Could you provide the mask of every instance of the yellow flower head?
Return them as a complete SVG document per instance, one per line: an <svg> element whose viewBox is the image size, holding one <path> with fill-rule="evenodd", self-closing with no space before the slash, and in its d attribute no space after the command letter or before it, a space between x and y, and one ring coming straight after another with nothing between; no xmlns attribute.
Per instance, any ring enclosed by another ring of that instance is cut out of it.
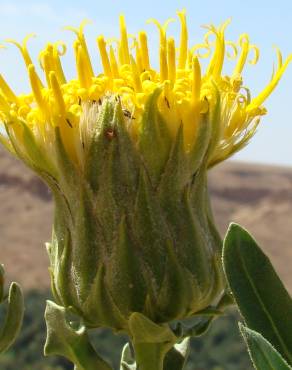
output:
<svg viewBox="0 0 292 370"><path fill-rule="evenodd" d="M190 45L185 10L177 13L181 26L180 43L176 46L174 38L167 36L167 28L172 18L162 25L152 18L149 22L157 26L160 35L159 52L159 70L152 68L149 57L147 35L143 30L136 36L128 35L124 16L120 16L120 38L106 40L101 34L96 40L103 69L100 73L96 74L92 65L83 31L87 21L83 22L79 28L66 27L76 34L74 49L77 74L77 78L67 82L60 59L67 49L62 42L48 43L38 56L44 76L38 75L27 48L27 42L31 35L25 38L22 44L9 40L18 47L25 62L31 86L31 92L17 96L0 74L0 118L6 129L7 135L0 136L2 142L12 151L27 161L33 162L28 143L28 137L36 143L40 153L53 156L55 136L55 128L58 127L62 141L69 156L78 166L83 167L84 157L83 153L93 129L85 118L92 113L92 106L97 114L105 98L113 95L120 101L130 135L134 140L138 141L141 124L147 101L157 91L157 110L166 123L171 136L175 137L180 125L183 129L184 146L187 153L197 144L199 126L203 124L213 125L212 151L207 162L209 167L225 159L245 145L254 133L260 118L266 111L262 105L276 86L292 57L283 62L279 51L278 56L278 66L271 80L258 96L251 98L250 90L243 85L242 74L246 62L256 64L258 57L258 49L250 43L248 34L242 34L236 43L225 40L225 31L228 21L219 27L209 26L203 42L194 46ZM225 55L236 60L233 72L228 76L222 74ZM203 73L200 62L200 58L208 58L209 62ZM208 112L213 118L213 122L203 119Z"/></svg>

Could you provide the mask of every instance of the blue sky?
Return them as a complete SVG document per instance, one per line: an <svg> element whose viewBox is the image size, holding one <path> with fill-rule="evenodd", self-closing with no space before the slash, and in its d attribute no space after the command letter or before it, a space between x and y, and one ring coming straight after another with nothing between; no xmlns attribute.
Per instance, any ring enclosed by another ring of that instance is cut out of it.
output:
<svg viewBox="0 0 292 370"><path fill-rule="evenodd" d="M187 8L188 21L190 32L190 43L201 42L204 31L200 26L204 24L213 23L217 25L231 17L232 22L227 31L227 39L236 41L241 33L247 32L250 36L251 42L257 45L261 50L260 59L256 66L247 66L245 76L245 85L249 86L253 95L260 91L263 86L269 81L276 58L273 46L278 45L285 56L292 52L292 0L267 1L259 0L228 0L214 1L208 0L200 1L148 0L144 1L82 0L44 1L40 0L10 1L0 0L0 43L9 37L20 41L28 33L35 32L38 36L29 43L32 56L36 59L39 51L47 41L64 40L68 45L68 51L64 59L64 67L68 77L74 76L74 65L70 48L74 37L70 32L62 30L63 26L70 25L77 25L86 17L94 22L86 28L86 33L95 65L99 69L98 55L95 44L95 37L101 33L108 37L118 36L118 15L123 12L126 16L129 33L134 33L142 29L149 30L152 49L156 50L157 33L153 26L146 24L146 20L153 17L161 21L174 16L177 9ZM292 63L275 92L269 99L266 104L268 115L264 117L257 133L250 145L237 155L236 159L247 161L292 165ZM6 49L1 50L0 71L18 93L28 90L28 86L26 74L18 53L10 46ZM169 32L177 37L179 28L178 22L169 26ZM232 66L232 62L226 61L226 73ZM157 57L153 55L154 64Z"/></svg>

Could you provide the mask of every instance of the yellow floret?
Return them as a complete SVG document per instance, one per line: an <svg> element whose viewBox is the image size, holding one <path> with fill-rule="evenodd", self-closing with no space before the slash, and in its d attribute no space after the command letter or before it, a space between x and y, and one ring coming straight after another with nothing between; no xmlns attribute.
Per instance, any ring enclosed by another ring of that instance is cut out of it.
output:
<svg viewBox="0 0 292 370"><path fill-rule="evenodd" d="M95 75L84 35L85 20L79 28L66 27L77 35L73 46L75 55L77 79L66 81L60 58L66 51L66 46L62 42L50 43L40 52L39 60L45 76L46 85L37 73L27 48L27 40L34 35L27 36L21 44L8 40L19 48L26 66L31 86L31 93L17 96L0 74L0 114L10 139L2 135L1 141L13 150L9 140L14 140L21 147L22 136L20 127L24 123L30 128L38 142L49 150L53 140L52 128L59 127L64 145L70 156L76 162L80 162L80 149L82 145L80 119L88 103L100 104L105 96L111 94L119 97L128 123L127 127L133 138L139 137L139 128L148 97L157 89L161 90L158 102L158 110L164 119L171 134L175 136L179 127L183 125L185 151L190 151L196 142L197 132L202 116L220 101L220 132L215 149L209 164L211 166L225 159L246 144L255 131L261 116L267 111L261 106L275 88L292 58L291 54L283 63L281 54L278 50L278 67L269 83L258 96L251 99L249 90L242 86L242 72L247 61L253 65L258 61L258 48L250 44L248 34L241 35L237 43L225 41L225 31L229 21L217 28L212 25L208 27L203 43L190 47L185 10L177 13L181 25L180 42L177 48L174 38L167 36L167 27L174 19L169 19L162 25L156 20L151 19L148 23L154 23L158 28L160 37L159 54L159 70L152 69L150 62L147 35L144 31L140 31L132 46L128 40L133 37L128 34L124 16L120 16L120 36L113 47L113 40L106 40L101 34L97 39L97 47L99 51L103 72ZM237 59L232 73L229 77L222 74L223 67L226 54ZM199 58L211 58L204 73L201 67ZM231 47L233 55L226 51L227 47ZM253 59L248 61L250 52L254 54Z"/></svg>

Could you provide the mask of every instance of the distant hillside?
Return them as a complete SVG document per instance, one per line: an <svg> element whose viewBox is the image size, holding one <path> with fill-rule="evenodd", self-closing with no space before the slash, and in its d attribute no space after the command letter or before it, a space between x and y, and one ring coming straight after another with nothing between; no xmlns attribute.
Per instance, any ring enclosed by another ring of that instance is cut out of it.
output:
<svg viewBox="0 0 292 370"><path fill-rule="evenodd" d="M228 162L219 166L210 172L210 187L212 194L212 204L220 231L224 234L230 221L236 221L253 233L267 253L289 289L292 293L292 275L291 270L292 260L292 168L286 168L246 164L235 162ZM18 280L26 289L49 287L48 260L44 245L45 241L50 240L52 217L52 204L50 194L45 185L18 161L15 160L1 148L0 153L0 262L5 264L7 273L7 279Z"/></svg>

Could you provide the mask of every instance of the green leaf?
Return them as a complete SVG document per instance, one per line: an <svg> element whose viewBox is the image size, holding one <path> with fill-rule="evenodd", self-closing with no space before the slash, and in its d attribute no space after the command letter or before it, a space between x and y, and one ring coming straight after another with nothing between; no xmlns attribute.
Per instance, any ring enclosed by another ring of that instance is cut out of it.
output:
<svg viewBox="0 0 292 370"><path fill-rule="evenodd" d="M282 283L266 255L261 251L254 239L250 236L246 230L242 229L239 225L231 224L224 242L223 256L223 260L226 276L235 299L244 318L248 327L262 334L291 365L292 363L292 300Z"/></svg>
<svg viewBox="0 0 292 370"><path fill-rule="evenodd" d="M45 355L60 355L65 357L75 364L75 368L79 370L111 370L111 367L102 359L101 359L92 346L89 341L85 326L70 322L67 317L68 311L63 307L58 305L51 301L47 301L47 305L45 313L45 317L47 326L47 337L44 351Z"/></svg>
<svg viewBox="0 0 292 370"><path fill-rule="evenodd" d="M18 335L22 325L23 320L24 308L24 303L22 291L20 287L17 283L13 282L10 286L8 298L8 308L5 319L4 325L0 333L0 353L5 352L13 343Z"/></svg>
<svg viewBox="0 0 292 370"><path fill-rule="evenodd" d="M257 370L290 370L292 369L283 358L269 342L260 334L246 327L241 324L239 324L241 332L243 336L248 347L250 356L254 365Z"/></svg>

